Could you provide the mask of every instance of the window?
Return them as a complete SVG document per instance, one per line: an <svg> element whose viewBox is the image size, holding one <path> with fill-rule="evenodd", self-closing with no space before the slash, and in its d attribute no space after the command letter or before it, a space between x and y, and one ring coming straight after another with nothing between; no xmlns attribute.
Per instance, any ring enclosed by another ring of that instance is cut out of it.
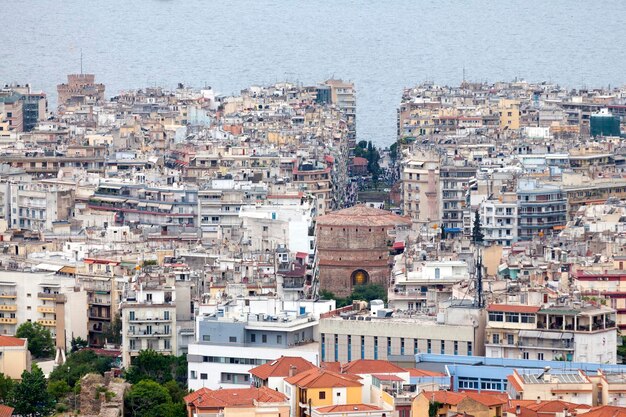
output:
<svg viewBox="0 0 626 417"><path fill-rule="evenodd" d="M326 393L325 391L321 391L317 394L319 395L319 399L325 399L326 397Z"/></svg>
<svg viewBox="0 0 626 417"><path fill-rule="evenodd" d="M467 342L467 354L468 356L472 356L473 352L472 351L472 342Z"/></svg>
<svg viewBox="0 0 626 417"><path fill-rule="evenodd" d="M507 313L506 316L506 322L518 323L519 321L519 314L517 313Z"/></svg>
<svg viewBox="0 0 626 417"><path fill-rule="evenodd" d="M428 354L432 353L431 350L432 350L431 341L429 338L427 341L427 352Z"/></svg>
<svg viewBox="0 0 626 417"><path fill-rule="evenodd" d="M325 336L323 333L321 336L321 360L324 361L325 361Z"/></svg>
<svg viewBox="0 0 626 417"><path fill-rule="evenodd" d="M400 355L404 355L405 353L405 340L406 339L402 338L400 340Z"/></svg>
<svg viewBox="0 0 626 417"><path fill-rule="evenodd" d="M490 312L489 315L489 321L499 322L503 322L504 320L504 316L503 312Z"/></svg>
<svg viewBox="0 0 626 417"><path fill-rule="evenodd" d="M170 312L168 311L164 311L164 320L169 320L170 318Z"/></svg>
<svg viewBox="0 0 626 417"><path fill-rule="evenodd" d="M237 337L233 336L230 336L229 338L229 342L232 343L236 343L237 341Z"/></svg>
<svg viewBox="0 0 626 417"><path fill-rule="evenodd" d="M537 359L540 360L544 360L544 354L542 353L537 353Z"/></svg>
<svg viewBox="0 0 626 417"><path fill-rule="evenodd" d="M135 320L135 312L133 311L129 311L129 320Z"/></svg>
<svg viewBox="0 0 626 417"><path fill-rule="evenodd" d="M387 339L387 355L390 356L391 354L391 339L389 336Z"/></svg>
<svg viewBox="0 0 626 417"><path fill-rule="evenodd" d="M529 353L527 352L523 352L522 355L523 359L528 360L529 358Z"/></svg>
<svg viewBox="0 0 626 417"><path fill-rule="evenodd" d="M251 342L254 343L256 342L256 334L252 333L254 334L251 334Z"/></svg>
<svg viewBox="0 0 626 417"><path fill-rule="evenodd" d="M203 341L210 341L210 335L203 335L202 338Z"/></svg>
<svg viewBox="0 0 626 417"><path fill-rule="evenodd" d="M206 373L201 373L200 375L200 379L203 380L207 380L208 378Z"/></svg>
<svg viewBox="0 0 626 417"><path fill-rule="evenodd" d="M166 339L164 341L164 350L171 350L171 344L170 340Z"/></svg>
<svg viewBox="0 0 626 417"><path fill-rule="evenodd" d="M378 337L376 336L374 336L374 359L377 360L378 358Z"/></svg>
<svg viewBox="0 0 626 417"><path fill-rule="evenodd" d="M352 352L352 342L351 344L352 339L351 335L348 335L347 338L347 354L348 358L347 359L349 363L352 359L351 350Z"/></svg>
<svg viewBox="0 0 626 417"><path fill-rule="evenodd" d="M445 341L443 340L441 340L441 345L440 352L442 355L445 354Z"/></svg>
<svg viewBox="0 0 626 417"><path fill-rule="evenodd" d="M276 338L276 343L278 344L282 344L282 335L277 335Z"/></svg>
<svg viewBox="0 0 626 417"><path fill-rule="evenodd" d="M495 334L494 333L492 337L493 343L494 344L499 344L500 342L500 335L496 333Z"/></svg>
<svg viewBox="0 0 626 417"><path fill-rule="evenodd" d="M339 359L338 358L338 345L339 343L337 334L335 334L334 339L334 359L336 363Z"/></svg>
<svg viewBox="0 0 626 417"><path fill-rule="evenodd" d="M514 345L514 335L512 334L507 334L507 344L510 345Z"/></svg>
<svg viewBox="0 0 626 417"><path fill-rule="evenodd" d="M192 370L190 372L190 379L197 379L197 375L196 371Z"/></svg>
<svg viewBox="0 0 626 417"><path fill-rule="evenodd" d="M454 355L458 355L458 341L454 341Z"/></svg>
<svg viewBox="0 0 626 417"><path fill-rule="evenodd" d="M149 293L147 294L146 295L146 301L148 302L152 302L152 295L153 294Z"/></svg>
<svg viewBox="0 0 626 417"><path fill-rule="evenodd" d="M361 359L365 359L365 337L363 336L361 336Z"/></svg>
<svg viewBox="0 0 626 417"><path fill-rule="evenodd" d="M264 334L262 336L262 343L267 343L267 336L268 335Z"/></svg>

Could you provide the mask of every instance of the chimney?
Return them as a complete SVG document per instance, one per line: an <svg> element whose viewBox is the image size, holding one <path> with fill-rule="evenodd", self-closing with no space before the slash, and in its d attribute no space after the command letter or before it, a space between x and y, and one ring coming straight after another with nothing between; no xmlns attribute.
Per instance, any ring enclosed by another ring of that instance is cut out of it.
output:
<svg viewBox="0 0 626 417"><path fill-rule="evenodd" d="M520 415L521 413L521 407L520 405L516 405L515 413L516 415Z"/></svg>
<svg viewBox="0 0 626 417"><path fill-rule="evenodd" d="M536 400L536 403L539 404L541 403L540 397L538 396Z"/></svg>
<svg viewBox="0 0 626 417"><path fill-rule="evenodd" d="M296 366L292 365L289 368L289 377L293 377L296 373L297 369Z"/></svg>

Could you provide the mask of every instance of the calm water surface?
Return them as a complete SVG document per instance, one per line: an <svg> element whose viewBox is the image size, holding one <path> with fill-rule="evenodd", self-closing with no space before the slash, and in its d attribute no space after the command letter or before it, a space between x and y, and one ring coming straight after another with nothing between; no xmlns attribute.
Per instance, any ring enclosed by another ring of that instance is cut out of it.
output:
<svg viewBox="0 0 626 417"><path fill-rule="evenodd" d="M80 71L80 49L84 54L84 71L95 73L98 80L106 84L108 96L121 90L157 84L173 88L178 81L194 86L211 85L219 92L231 94L249 85L286 80L310 84L333 76L354 81L358 90L358 137L388 146L395 138L396 109L403 88L427 80L443 83L459 83L465 67L466 79L496 81L521 77L531 80L552 80L572 87L626 84L626 1L528 0L523 1L451 0L430 1L408 0L387 1L325 0L222 1L218 0L0 0L0 15L4 16L0 36L0 82L30 82L34 87L48 92L52 102L56 102L56 86L67 74Z"/></svg>

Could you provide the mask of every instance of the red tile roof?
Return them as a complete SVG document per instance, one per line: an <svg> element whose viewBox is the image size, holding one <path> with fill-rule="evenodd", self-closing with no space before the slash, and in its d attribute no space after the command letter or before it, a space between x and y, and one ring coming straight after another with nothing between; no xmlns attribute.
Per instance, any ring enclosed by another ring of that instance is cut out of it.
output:
<svg viewBox="0 0 626 417"><path fill-rule="evenodd" d="M326 362L321 362L320 364L320 368L331 371L339 373L341 372L341 366L340 362L333 362L330 361Z"/></svg>
<svg viewBox="0 0 626 417"><path fill-rule="evenodd" d="M13 408L5 405L1 405L0 403L0 417L11 417L13 414Z"/></svg>
<svg viewBox="0 0 626 417"><path fill-rule="evenodd" d="M352 165L359 166L366 166L368 165L368 161L366 158L360 157L354 157L352 161Z"/></svg>
<svg viewBox="0 0 626 417"><path fill-rule="evenodd" d="M488 306L487 311L491 312L496 311L500 312L535 313L539 311L541 307L535 306L522 305L504 304L492 304Z"/></svg>
<svg viewBox="0 0 626 417"><path fill-rule="evenodd" d="M386 360L380 360L359 359L350 362L342 366L342 373L357 374L372 374L395 373L406 372L408 371Z"/></svg>
<svg viewBox="0 0 626 417"><path fill-rule="evenodd" d="M348 374L341 374L323 369L318 368L314 368L284 380L288 383L303 388L320 388L343 387L357 387L363 385L357 380L361 378Z"/></svg>
<svg viewBox="0 0 626 417"><path fill-rule="evenodd" d="M25 339L22 339L10 336L0 335L0 347L19 346L24 346L26 341Z"/></svg>
<svg viewBox="0 0 626 417"><path fill-rule="evenodd" d="M484 405L489 407L497 405L500 405L508 403L509 399L507 394L501 394L495 393L489 394L474 392L464 392L468 397Z"/></svg>
<svg viewBox="0 0 626 417"><path fill-rule="evenodd" d="M458 405L462 400L466 398L466 395L459 393L447 391L423 391L422 393L429 401L434 402L438 402L445 405Z"/></svg>
<svg viewBox="0 0 626 417"><path fill-rule="evenodd" d="M584 413L584 417L626 417L626 407L619 407L613 406L606 405L602 406L596 407Z"/></svg>
<svg viewBox="0 0 626 417"><path fill-rule="evenodd" d="M375 411L382 411L383 409L377 406L369 404L364 404L361 403L357 404L350 404L334 405L315 408L320 413L348 413L352 412Z"/></svg>
<svg viewBox="0 0 626 417"><path fill-rule="evenodd" d="M249 373L262 380L266 380L270 377L288 377L291 366L295 367L294 374L295 375L299 373L316 367L312 363L300 357L293 357L283 356L276 360L254 368L249 371Z"/></svg>
<svg viewBox="0 0 626 417"><path fill-rule="evenodd" d="M263 403L275 403L288 401L288 399L285 395L279 392L263 386L258 389L257 387L212 390L205 388L200 389L184 397L185 404L193 405L198 408L221 409L225 407L242 406L254 407L254 402Z"/></svg>

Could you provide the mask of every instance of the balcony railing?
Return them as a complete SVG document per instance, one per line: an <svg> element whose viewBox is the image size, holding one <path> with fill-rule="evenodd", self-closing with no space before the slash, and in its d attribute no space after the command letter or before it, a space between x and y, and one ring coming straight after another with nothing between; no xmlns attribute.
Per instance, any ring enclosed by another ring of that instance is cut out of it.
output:
<svg viewBox="0 0 626 417"><path fill-rule="evenodd" d="M57 326L56 325L56 320L48 319L38 319L37 322L44 326L53 327Z"/></svg>
<svg viewBox="0 0 626 417"><path fill-rule="evenodd" d="M0 318L0 324L17 324L17 318Z"/></svg>
<svg viewBox="0 0 626 417"><path fill-rule="evenodd" d="M15 305L0 305L0 311L17 311L17 306Z"/></svg>

